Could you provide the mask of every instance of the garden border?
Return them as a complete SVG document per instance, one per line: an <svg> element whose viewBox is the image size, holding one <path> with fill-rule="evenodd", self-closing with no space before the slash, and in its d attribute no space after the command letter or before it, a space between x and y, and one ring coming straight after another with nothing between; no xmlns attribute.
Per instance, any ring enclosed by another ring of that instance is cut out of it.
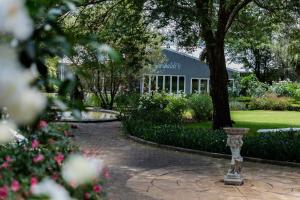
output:
<svg viewBox="0 0 300 200"><path fill-rule="evenodd" d="M145 140L127 133L124 134L128 137L126 138L128 138L138 143L139 143L156 147L170 150L188 153L191 153L206 156L210 157L217 158L231 159L231 155L216 153L209 152L197 150L190 149L179 147L174 146L166 145L161 144ZM257 158L249 157L243 157L245 161L254 162L259 163L276 165L290 167L300 167L300 163L289 162L283 161L270 160Z"/></svg>
<svg viewBox="0 0 300 200"><path fill-rule="evenodd" d="M53 122L73 123L102 123L108 122L121 121L118 118L118 117L114 118L108 119L90 120L80 120L82 121L78 120L57 120ZM119 113L119 112L112 110L101 109L93 108L88 107L86 110L91 111L96 111L110 113L118 115Z"/></svg>

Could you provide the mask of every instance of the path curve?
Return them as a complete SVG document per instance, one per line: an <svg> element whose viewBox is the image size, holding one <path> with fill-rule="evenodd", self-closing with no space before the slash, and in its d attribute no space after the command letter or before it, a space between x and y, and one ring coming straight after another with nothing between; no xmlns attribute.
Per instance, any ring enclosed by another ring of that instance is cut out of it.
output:
<svg viewBox="0 0 300 200"><path fill-rule="evenodd" d="M111 172L111 181L109 185L108 191L110 199L115 200L300 200L300 169L248 162L244 163L243 173L246 180L244 186L237 187L233 186L225 186L222 181L224 175L227 170L229 164L229 160L213 158L192 154L162 149L136 143L128 139L123 135L120 122L112 122L108 123L86 124L78 124L78 129L74 129L75 140L86 153L90 156L95 156L104 159Z"/></svg>

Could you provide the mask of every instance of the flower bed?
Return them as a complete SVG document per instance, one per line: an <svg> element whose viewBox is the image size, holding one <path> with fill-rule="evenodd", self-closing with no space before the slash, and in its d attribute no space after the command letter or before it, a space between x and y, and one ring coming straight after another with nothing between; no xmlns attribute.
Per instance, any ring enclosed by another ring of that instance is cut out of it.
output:
<svg viewBox="0 0 300 200"><path fill-rule="evenodd" d="M48 126L46 122L42 121L37 130L29 135L28 140L24 140L20 142L12 143L0 147L0 199L43 199L47 196L53 199L57 199L66 200L71 198L82 199L99 199L105 197L103 186L108 177L108 173L106 169L102 170L103 167L101 162L92 160L97 165L89 165L90 160L78 155L79 151L78 147L73 144L68 136L70 134L68 125L62 125L54 124Z"/></svg>

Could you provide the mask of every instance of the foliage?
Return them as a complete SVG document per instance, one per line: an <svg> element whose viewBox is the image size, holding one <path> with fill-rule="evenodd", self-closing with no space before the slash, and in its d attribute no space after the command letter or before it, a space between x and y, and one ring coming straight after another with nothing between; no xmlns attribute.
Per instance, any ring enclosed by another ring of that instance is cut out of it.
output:
<svg viewBox="0 0 300 200"><path fill-rule="evenodd" d="M149 68L153 68L154 64L158 63L161 58L160 51L161 43L161 39L159 35L151 31L145 22L141 13L142 10L138 9L129 0L121 1L113 0L115 1L103 1L93 6L85 7L80 8L78 13L69 13L64 19L62 25L65 31L69 33L74 39L73 55L69 57L73 65L73 70L79 74L78 78L86 91L91 92L98 96L101 100L103 108L112 109L116 95L120 90L134 92L136 91L136 84L141 74L141 72ZM99 45L105 43L114 48L120 55L119 57L120 63L112 63L104 56L99 56L98 48L101 51L107 49L107 46ZM93 43L85 40L89 38L93 38Z"/></svg>
<svg viewBox="0 0 300 200"><path fill-rule="evenodd" d="M160 144L170 145L174 146L187 148L213 152L225 152L230 153L226 147L226 135L221 131L214 131L207 129L203 129L185 128L181 126L175 125L154 125L150 123L143 121L127 121L123 123L125 128L128 133L146 140L159 143Z"/></svg>
<svg viewBox="0 0 300 200"><path fill-rule="evenodd" d="M129 107L131 107L138 104L139 100L141 96L141 94L139 93L119 93L116 98L116 103L118 108Z"/></svg>
<svg viewBox="0 0 300 200"><path fill-rule="evenodd" d="M244 144L242 148L242 155L250 157L257 157L265 159L285 161L296 162L300 162L300 155L299 157L300 149L300 134L291 132L278 132L274 133L262 133L244 138Z"/></svg>
<svg viewBox="0 0 300 200"><path fill-rule="evenodd" d="M276 94L277 96L284 97L290 97L298 99L299 97L300 90L300 86L299 84L295 82L286 81L282 81L280 82L275 82L271 85L269 90Z"/></svg>
<svg viewBox="0 0 300 200"><path fill-rule="evenodd" d="M237 101L230 101L230 102L229 106L230 104L230 109L231 111L246 110L247 108L245 103Z"/></svg>
<svg viewBox="0 0 300 200"><path fill-rule="evenodd" d="M262 97L253 98L249 104L249 109L256 110L288 110L289 106L291 105L291 99L286 97L277 97L277 96L273 94L269 94Z"/></svg>
<svg viewBox="0 0 300 200"><path fill-rule="evenodd" d="M211 97L207 95L197 94L193 94L193 95L189 97L188 102L189 107L192 109L193 113L193 118L200 121L204 121L210 119L211 119L212 115L213 107Z"/></svg>
<svg viewBox="0 0 300 200"><path fill-rule="evenodd" d="M70 140L65 136L69 134L67 129L57 124L49 126L44 120L38 124L40 116L47 113L43 113L44 109L50 110L54 106L64 111L70 107L74 110L77 108L75 104L78 96L76 92L76 76L71 76L62 81L55 79L55 68L58 62L71 53L72 39L62 29L59 25L61 18L67 13L73 12L84 1L70 0L37 1L33 0L22 1L16 0L5 0L0 2L1 6L0 32L1 42L0 52L1 70L0 76L1 86L1 94L1 109L6 106L5 112L10 113L1 120L1 136L4 132L7 138L1 137L0 158L1 165L0 170L1 175L0 188L0 199L72 199L68 195L80 199L99 199L104 197L101 189L104 179L98 181L98 174L102 168L100 161L89 161L78 154L79 166L69 162L69 168L76 170L69 170L62 167L64 159L71 153L80 153ZM76 185L84 182L71 182L66 179L65 173L78 180L83 179L90 182L84 185ZM48 96L48 103L42 92L53 92L55 89L59 97ZM16 142L16 135L17 131L27 136L22 141ZM82 174L77 173L76 169L81 169ZM9 144L8 139L14 142ZM47 196L38 196L42 194Z"/></svg>
<svg viewBox="0 0 300 200"><path fill-rule="evenodd" d="M78 152L78 148L72 143L69 137L70 134L68 125L60 125L56 124L46 125L46 122L42 122L40 127L34 133L28 132L28 140L18 141L20 142L5 145L0 147L0 158L1 166L0 173L2 178L0 182L1 190L2 192L6 190L8 194L7 199L45 199L45 197L34 197L31 191L33 186L47 177L54 180L68 189L72 197L79 199L85 199L87 194L90 196L90 199L98 199L104 197L105 195L104 191L96 191L92 189L95 186L103 185L107 178L103 177L93 183L73 188L66 183L61 176L61 167L68 154ZM3 195L1 192L1 197L5 197Z"/></svg>
<svg viewBox="0 0 300 200"><path fill-rule="evenodd" d="M213 131L206 128L189 128L173 125L155 125L142 121L124 121L124 126L128 133L145 140L155 142L161 144L209 152L217 153L230 154L230 149L226 145L227 135L222 131ZM299 150L300 150L300 133L284 133L278 132L276 133L266 133L247 135L244 139L244 144L242 148L242 154L243 156L274 160L300 162Z"/></svg>
<svg viewBox="0 0 300 200"><path fill-rule="evenodd" d="M282 17L277 13L271 16L268 16L270 11L261 9L254 4L250 4L250 5L240 12L236 19L238 19L231 29L227 36L226 42L227 46L227 53L232 61L237 63L241 63L246 69L250 69L255 74L259 81L264 82L268 82L278 79L278 65L274 61L274 56L272 52L271 46L274 39L273 35L276 31L277 24L281 22L278 18ZM263 18L265 20L260 20Z"/></svg>
<svg viewBox="0 0 300 200"><path fill-rule="evenodd" d="M257 5L257 13L261 13L261 11L269 11L273 14L267 14L261 18L260 22L268 21L267 19L278 13L287 13L292 15L298 12L299 3L295 0L291 1L275 0L277 1L258 1L246 0L238 1L234 0L222 1L190 1L180 0L176 1L170 0L146 0L142 1L134 0L139 5L144 5L146 11L146 15L157 27L165 27L171 35L171 41L175 41L176 45L192 50L197 47L204 46L204 50L201 54L200 58L207 61L211 72L211 95L214 103L213 122L213 128L216 129L223 127L233 125L230 118L227 83L228 77L226 73L226 67L224 51L225 43L225 39L228 33L234 24L238 23L238 15L249 5ZM282 10L282 5L285 5Z"/></svg>
<svg viewBox="0 0 300 200"><path fill-rule="evenodd" d="M175 124L182 123L183 113L186 107L186 99L181 96L169 96L163 93L157 93L153 94L148 94L141 96L138 100L134 97L127 100L128 104L124 105L118 104L119 110L123 111L121 115L125 121L128 120L143 120L155 124Z"/></svg>
<svg viewBox="0 0 300 200"><path fill-rule="evenodd" d="M241 94L247 96L259 97L265 94L268 90L268 84L267 84L260 82L254 74L249 74L241 79L240 83L241 87Z"/></svg>
<svg viewBox="0 0 300 200"><path fill-rule="evenodd" d="M242 88L240 83L242 78L240 74L238 73L234 73L233 76L233 87L229 87L228 89L229 95L230 98L235 97L239 97L241 93Z"/></svg>
<svg viewBox="0 0 300 200"><path fill-rule="evenodd" d="M92 93L87 93L86 95L85 93L84 105L88 107L101 107L101 99L98 99L100 98Z"/></svg>

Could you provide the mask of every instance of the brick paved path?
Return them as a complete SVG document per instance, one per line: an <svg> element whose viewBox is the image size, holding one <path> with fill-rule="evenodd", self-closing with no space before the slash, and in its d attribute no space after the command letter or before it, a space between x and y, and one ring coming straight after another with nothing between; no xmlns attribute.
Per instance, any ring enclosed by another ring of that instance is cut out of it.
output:
<svg viewBox="0 0 300 200"><path fill-rule="evenodd" d="M244 176L246 179L244 186L239 187L229 186L225 186L222 182L223 176L227 170L229 160L219 159L179 152L161 149L136 143L127 139L122 134L121 126L119 122L113 122L109 123L89 124L80 124L78 129L74 130L75 138L76 142L90 155L100 157L104 159L111 172L111 182L109 188L109 195L112 200L300 200L300 169L253 163L245 163L244 168Z"/></svg>

